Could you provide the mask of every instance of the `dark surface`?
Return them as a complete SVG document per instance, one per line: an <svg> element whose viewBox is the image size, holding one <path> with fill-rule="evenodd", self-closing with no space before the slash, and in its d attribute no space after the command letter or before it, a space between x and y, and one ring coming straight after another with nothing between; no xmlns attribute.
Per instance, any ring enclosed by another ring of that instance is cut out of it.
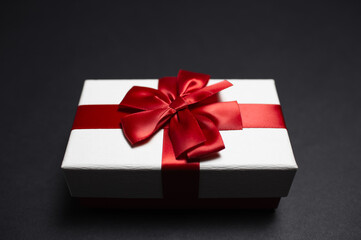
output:
<svg viewBox="0 0 361 240"><path fill-rule="evenodd" d="M154 239L217 239L221 238L238 239L242 238L265 239L361 239L361 176L361 93L361 4L347 1L317 3L313 1L298 3L293 1L235 2L222 1L218 4L207 1L195 3L191 1L174 3L145 1L82 3L71 1L14 3L1 2L0 11L1 25L0 50L1 108L0 235L2 239L113 239L139 237ZM153 78L176 74L180 68L210 74L214 78L275 78L299 169L288 198L282 200L276 212L250 211L125 211L80 209L70 199L60 167L84 79L91 78Z"/></svg>

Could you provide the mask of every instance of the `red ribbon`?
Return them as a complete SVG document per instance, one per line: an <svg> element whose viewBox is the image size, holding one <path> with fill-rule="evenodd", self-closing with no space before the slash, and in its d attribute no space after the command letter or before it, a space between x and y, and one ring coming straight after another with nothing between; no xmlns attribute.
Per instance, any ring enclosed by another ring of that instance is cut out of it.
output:
<svg viewBox="0 0 361 240"><path fill-rule="evenodd" d="M165 198L198 198L199 173L199 161L188 160L206 156L224 149L224 145L219 130L239 130L243 128L286 128L283 118L280 105L264 104L239 104L235 102L219 102L216 93L233 85L226 80L206 87L209 80L209 75L189 72L181 70L177 77L167 77L159 79L158 90L150 88L136 86L130 89L119 105L79 105L74 124L72 129L117 128L122 128L125 135L131 144L136 144L151 137L159 128L164 128L162 167L163 194Z"/></svg>
<svg viewBox="0 0 361 240"><path fill-rule="evenodd" d="M158 90L150 88L134 86L130 89L120 104L120 111L131 112L138 111L127 115L121 119L121 124L125 135L129 142L133 145L151 137L155 132L167 125L169 137L176 158L184 157L189 159L200 158L206 156L224 149L224 145L219 131L224 129L231 130L242 129L242 122L239 108L237 102L218 102L213 100L212 103L207 102L207 99L226 88L233 85L225 80L216 84L206 86L209 80L210 76L208 75L180 70L177 77L167 77L159 79Z"/></svg>

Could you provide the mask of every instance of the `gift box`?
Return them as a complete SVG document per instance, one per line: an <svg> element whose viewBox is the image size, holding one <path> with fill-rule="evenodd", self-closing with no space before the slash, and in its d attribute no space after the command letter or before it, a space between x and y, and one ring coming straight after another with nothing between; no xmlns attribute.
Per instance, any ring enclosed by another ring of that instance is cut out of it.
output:
<svg viewBox="0 0 361 240"><path fill-rule="evenodd" d="M131 208L277 208L281 197L287 196L297 169L288 134L283 118L274 80L247 80L235 79L227 80L230 84L211 96L201 97L202 109L209 112L197 115L197 104L187 106L183 103L174 107L174 103L169 104L173 113L163 122L157 123L157 128L145 140L132 144L132 125L139 121L129 117L126 122L123 117L138 113L124 108L129 106L128 100L136 100L145 96L136 91L145 89L147 93L152 89L160 88L158 79L122 79L120 80L86 80L83 89L62 165L69 190L72 197L89 206L97 206ZM218 140L222 147L203 157L198 152L203 153L202 143L179 154L177 142L181 145L193 141L195 129L188 125L178 133L171 133L170 118L176 117L179 122L183 121L181 111L189 108L195 114L199 125L203 129L199 119L205 115L218 125L221 120L233 127L224 127L213 134L219 134ZM210 105L229 102L238 106L238 111L227 112L223 107L213 110ZM211 86L220 86L225 81L214 79L206 80L205 92L213 91ZM229 119L223 120L216 119L233 115L241 125L234 127ZM153 121L151 117L141 117L142 125L148 125ZM143 126L138 125L137 131L144 132ZM182 99L189 102L186 97L193 94L186 93ZM150 101L147 97L143 104L147 105ZM128 129L124 127L125 123L131 125Z"/></svg>

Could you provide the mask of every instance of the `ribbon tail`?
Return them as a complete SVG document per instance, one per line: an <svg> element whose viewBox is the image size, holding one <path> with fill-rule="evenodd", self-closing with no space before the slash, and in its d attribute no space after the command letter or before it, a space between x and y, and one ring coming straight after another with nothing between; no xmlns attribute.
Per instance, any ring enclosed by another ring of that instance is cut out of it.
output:
<svg viewBox="0 0 361 240"><path fill-rule="evenodd" d="M169 135L174 151L176 158L182 157L188 151L192 149L197 147L206 141L206 139L196 119L188 109L183 110L179 111L171 118L169 128Z"/></svg>
<svg viewBox="0 0 361 240"><path fill-rule="evenodd" d="M189 94L184 95L183 98L185 102L189 105L194 104L201 101L206 99L219 92L229 87L233 86L229 81L225 80L220 82L203 88Z"/></svg>
<svg viewBox="0 0 361 240"><path fill-rule="evenodd" d="M199 124L202 130L203 134L206 138L206 141L201 145L187 152L187 157L190 159L196 159L205 157L220 151L224 149L225 147L221 136L216 125L213 121L206 117L198 114L197 119Z"/></svg>
<svg viewBox="0 0 361 240"><path fill-rule="evenodd" d="M200 116L203 116L211 120L216 126L218 130L239 130L243 129L242 117L239 105L236 101L230 102L219 102L206 105L202 105L202 106L191 109L192 114L196 117L199 122L201 118Z"/></svg>

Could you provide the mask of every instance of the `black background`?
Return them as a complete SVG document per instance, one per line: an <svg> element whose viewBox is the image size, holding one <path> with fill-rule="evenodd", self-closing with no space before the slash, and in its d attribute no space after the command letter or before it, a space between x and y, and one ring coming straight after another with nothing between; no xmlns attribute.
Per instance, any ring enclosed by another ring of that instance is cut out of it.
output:
<svg viewBox="0 0 361 240"><path fill-rule="evenodd" d="M39 1L19 2L1 2L0 74L1 106L0 226L1 239L99 239L141 237L145 238L198 239L240 238L269 239L361 239L360 171L361 167L361 83L361 5L356 1L322 2L272 1L218 1L119 1L113 2ZM156 78L168 75L176 75L180 68L209 74L214 78L275 78L299 169L288 198L283 199L275 212L214 210L158 211L87 210L79 208L70 198L60 167L84 80L88 78Z"/></svg>

